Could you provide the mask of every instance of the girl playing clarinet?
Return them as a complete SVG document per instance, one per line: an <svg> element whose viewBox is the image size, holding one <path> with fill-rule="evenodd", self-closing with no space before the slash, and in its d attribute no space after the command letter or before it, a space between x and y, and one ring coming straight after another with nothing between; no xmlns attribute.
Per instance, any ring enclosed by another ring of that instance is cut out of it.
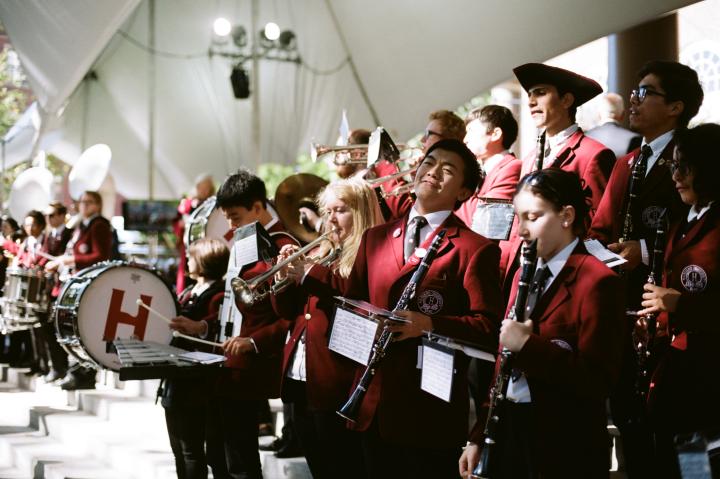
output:
<svg viewBox="0 0 720 479"><path fill-rule="evenodd" d="M489 476L493 478L579 477L588 478L609 477L609 456L605 400L617 374L620 358L620 343L624 320L622 294L619 278L605 265L587 252L582 241L588 220L588 202L576 173L551 168L530 173L520 181L513 201L519 222L519 235L527 245L537 239L537 268L529 289L524 318L504 319L499 342L512 353L512 373L506 396L498 408L500 419L496 431ZM483 442L482 426L477 425L460 460L460 474L469 478L479 459L480 446ZM517 273L510 299L510 309L514 303L518 288Z"/></svg>

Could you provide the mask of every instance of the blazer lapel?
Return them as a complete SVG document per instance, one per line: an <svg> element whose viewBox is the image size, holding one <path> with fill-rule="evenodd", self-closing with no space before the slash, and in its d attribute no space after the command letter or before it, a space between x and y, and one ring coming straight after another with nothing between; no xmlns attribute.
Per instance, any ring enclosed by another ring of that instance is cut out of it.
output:
<svg viewBox="0 0 720 479"><path fill-rule="evenodd" d="M577 277L577 271L588 254L581 240L570 256L558 276L537 303L531 315L531 319L537 323L545 321L552 313L556 309L571 298L571 288Z"/></svg>
<svg viewBox="0 0 720 479"><path fill-rule="evenodd" d="M698 221L687 233L683 238L678 239L673 250L680 251L693 242L693 241L700 233L704 231L708 222L710 217L715 216L720 209L717 206L713 205L710 210L705 213ZM673 233L677 234L677 228L675 228Z"/></svg>
<svg viewBox="0 0 720 479"><path fill-rule="evenodd" d="M581 140L584 135L581 129L578 129L566 142L564 147L548 167L554 167L561 168L565 165L572 162L575 157L575 150L579 145Z"/></svg>
<svg viewBox="0 0 720 479"><path fill-rule="evenodd" d="M447 232L440 244L437 251L436 258L441 256L451 249L452 245L451 239L457 237L459 233L459 225L464 223L452 212L445 221L422 243L421 248L427 250L439 231L447 228ZM400 276L412 272L419 263L421 259L414 254L402 265L404 253L404 239L399 242L401 267ZM401 237L404 238L404 233Z"/></svg>
<svg viewBox="0 0 720 479"><path fill-rule="evenodd" d="M674 142L672 139L663 151L661 155L655 163L646 177L642 187L642 194L649 194L657 189L659 184L671 178L671 174L668 166L673 156Z"/></svg>
<svg viewBox="0 0 720 479"><path fill-rule="evenodd" d="M408 217L407 213L399 223L398 221L395 227L387 229L387 240L391 245L394 259L398 270L402 270L404 266L404 241Z"/></svg>

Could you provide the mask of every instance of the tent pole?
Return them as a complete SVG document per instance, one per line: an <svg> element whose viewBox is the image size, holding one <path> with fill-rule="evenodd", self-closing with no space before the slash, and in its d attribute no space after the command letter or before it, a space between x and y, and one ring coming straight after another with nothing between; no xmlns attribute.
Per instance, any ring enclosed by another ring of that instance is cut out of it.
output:
<svg viewBox="0 0 720 479"><path fill-rule="evenodd" d="M149 10L148 15L148 42L150 49L148 53L148 151L148 192L149 200L154 200L154 167L155 133L155 97L156 93L155 56L154 52L156 47L155 40L155 0L149 0L148 3Z"/></svg>
<svg viewBox="0 0 720 479"><path fill-rule="evenodd" d="M261 136L260 113L260 75L259 71L260 65L257 37L258 33L258 17L259 13L258 0L251 0L251 21L252 57L251 106L251 116L252 160L256 172L261 162Z"/></svg>

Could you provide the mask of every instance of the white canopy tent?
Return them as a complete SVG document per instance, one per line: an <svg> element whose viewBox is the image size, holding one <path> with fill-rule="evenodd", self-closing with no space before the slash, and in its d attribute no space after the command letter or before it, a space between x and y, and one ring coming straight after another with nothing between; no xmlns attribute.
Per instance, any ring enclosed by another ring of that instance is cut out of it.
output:
<svg viewBox="0 0 720 479"><path fill-rule="evenodd" d="M57 3L38 0L5 0L0 3L0 17L21 60L40 105L44 143L43 147L71 164L85 147L102 142L113 148L111 172L117 191L130 198L147 198L151 137L154 143L154 198L175 198L190 188L193 178L206 171L218 178L241 166L255 168L251 138L251 100L234 100L229 79L232 65L228 59L208 55L213 20L220 15L250 30L252 2L257 5L257 25L272 21L295 32L303 65L260 60L260 83L250 88L258 98L261 161L291 163L313 138L323 142L334 142L342 108L347 109L351 126L374 128L373 108L379 121L401 141L423 128L428 112L438 108L453 108L511 76L511 68L527 61L542 61L587 42L630 27L689 4L694 0L545 0L541 2L514 0L454 0L440 4L427 0L333 0L275 1L233 0L202 2L195 0L155 0L155 51L149 49L149 0L65 0ZM347 58L351 58L370 102L365 101ZM149 136L150 109L154 112L154 136ZM153 67L156 95L149 95ZM19 153L8 160L8 164L26 159Z"/></svg>

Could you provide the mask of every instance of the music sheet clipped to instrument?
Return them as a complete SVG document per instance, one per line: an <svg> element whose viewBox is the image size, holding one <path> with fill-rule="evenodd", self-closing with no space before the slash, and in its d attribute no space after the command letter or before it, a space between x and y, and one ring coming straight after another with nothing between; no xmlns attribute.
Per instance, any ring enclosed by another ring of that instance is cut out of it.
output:
<svg viewBox="0 0 720 479"><path fill-rule="evenodd" d="M378 323L359 314L349 311L338 306L336 310L331 333L329 340L329 349L348 358L364 365L367 365L375 339Z"/></svg>
<svg viewBox="0 0 720 479"><path fill-rule="evenodd" d="M421 353L421 389L447 402L450 403L454 371L454 351L451 349L425 339L424 338Z"/></svg>

